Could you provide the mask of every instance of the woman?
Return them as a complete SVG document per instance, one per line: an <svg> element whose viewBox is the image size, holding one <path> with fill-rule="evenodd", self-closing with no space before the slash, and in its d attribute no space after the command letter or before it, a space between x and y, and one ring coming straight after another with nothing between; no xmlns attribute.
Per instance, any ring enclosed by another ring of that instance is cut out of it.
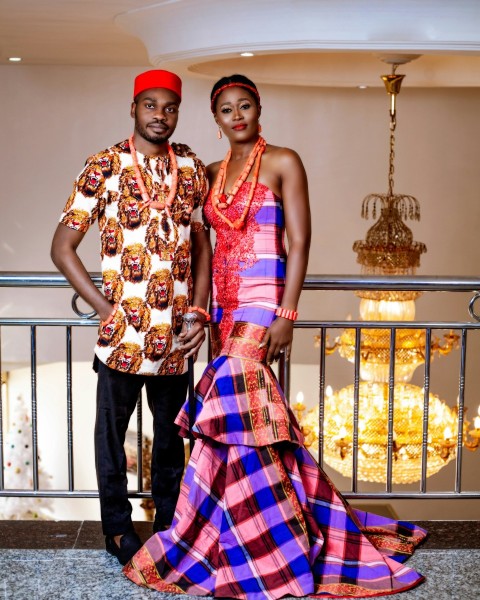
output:
<svg viewBox="0 0 480 600"><path fill-rule="evenodd" d="M166 592L257 600L313 595L362 597L389 594L411 588L424 578L401 563L424 537L426 532L406 523L400 523L351 509L303 446L303 437L269 365L283 353L290 354L296 310L306 271L310 238L310 219L306 176L301 160L294 151L266 144L260 134L261 101L256 86L244 76L236 75L218 80L211 93L211 106L220 134L227 137L231 147L224 161L208 166L211 191L204 211L217 236L213 262L212 321L211 332L214 357L196 388L196 419L193 431L197 439L187 469L172 528L154 535L123 569L127 576L140 585ZM188 435L188 418L186 406L176 418L184 436ZM284 244L284 231L288 240L288 257Z"/></svg>

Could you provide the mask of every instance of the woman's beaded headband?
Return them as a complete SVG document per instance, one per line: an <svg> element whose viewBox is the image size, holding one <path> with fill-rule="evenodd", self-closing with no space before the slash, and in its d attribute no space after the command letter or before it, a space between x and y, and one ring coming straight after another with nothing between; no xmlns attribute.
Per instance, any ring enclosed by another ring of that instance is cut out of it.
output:
<svg viewBox="0 0 480 600"><path fill-rule="evenodd" d="M215 91L212 97L211 102L211 110L214 114L215 110L215 104L216 100L221 93L226 89L232 87L241 87L246 89L253 93L256 98L259 106L260 104L260 97L257 89L250 85L244 83L238 82L231 82L233 83L228 83L222 86Z"/></svg>

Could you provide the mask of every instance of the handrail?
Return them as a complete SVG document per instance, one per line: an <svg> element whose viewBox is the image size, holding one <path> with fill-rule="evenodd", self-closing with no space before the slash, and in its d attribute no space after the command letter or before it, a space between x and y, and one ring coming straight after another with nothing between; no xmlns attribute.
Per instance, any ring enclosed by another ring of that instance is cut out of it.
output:
<svg viewBox="0 0 480 600"><path fill-rule="evenodd" d="M306 275L303 290L365 290L369 289L376 290L399 291L449 291L468 292L480 290L480 278L449 276L383 276L361 275Z"/></svg>
<svg viewBox="0 0 480 600"><path fill-rule="evenodd" d="M306 276L303 289L308 290L354 290L367 289L397 291L447 291L470 292L480 290L480 278L451 276L394 276L348 275L317 275L313 274ZM57 272L27 272L5 271L0 273L0 287L41 287L64 288L71 287L65 277ZM101 272L91 272L90 276L95 284L100 286L102 282Z"/></svg>
<svg viewBox="0 0 480 600"><path fill-rule="evenodd" d="M25 272L8 271L4 272L0 272L0 287L21 287L25 288L36 287L61 288L67 288L72 287L65 277L58 272ZM101 272L94 272L89 274L95 285L100 286L102 282Z"/></svg>

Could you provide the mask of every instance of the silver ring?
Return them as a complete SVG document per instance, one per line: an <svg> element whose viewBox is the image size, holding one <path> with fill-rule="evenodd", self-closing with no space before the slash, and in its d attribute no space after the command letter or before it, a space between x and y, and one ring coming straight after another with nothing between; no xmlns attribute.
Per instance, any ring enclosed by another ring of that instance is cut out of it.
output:
<svg viewBox="0 0 480 600"><path fill-rule="evenodd" d="M281 354L285 353L285 349L284 348L279 351Z"/></svg>

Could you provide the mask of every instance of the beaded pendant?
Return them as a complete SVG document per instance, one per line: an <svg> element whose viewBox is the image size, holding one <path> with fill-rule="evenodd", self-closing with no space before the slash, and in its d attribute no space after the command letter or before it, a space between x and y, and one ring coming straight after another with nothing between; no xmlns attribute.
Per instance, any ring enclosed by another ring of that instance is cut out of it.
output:
<svg viewBox="0 0 480 600"><path fill-rule="evenodd" d="M262 155L267 145L265 140L260 136L257 141L250 154L241 173L235 182L230 192L226 195L224 190L225 186L227 168L231 158L232 153L230 149L221 164L212 190L212 205L217 215L233 229L240 229L243 225L251 205L254 195L258 179ZM252 181L247 201L241 216L233 222L221 211L229 208L234 200L237 193L253 169Z"/></svg>
<svg viewBox="0 0 480 600"><path fill-rule="evenodd" d="M176 157L170 144L167 146L170 164L172 180L168 196L165 191L165 183L163 183L161 188L162 198L155 201L154 202L148 193L140 171L137 154L132 135L129 139L129 146L135 171L136 181L144 203L143 207L148 206L160 210L165 210L170 217L170 212L169 210L172 205L177 192L178 174L178 169Z"/></svg>

